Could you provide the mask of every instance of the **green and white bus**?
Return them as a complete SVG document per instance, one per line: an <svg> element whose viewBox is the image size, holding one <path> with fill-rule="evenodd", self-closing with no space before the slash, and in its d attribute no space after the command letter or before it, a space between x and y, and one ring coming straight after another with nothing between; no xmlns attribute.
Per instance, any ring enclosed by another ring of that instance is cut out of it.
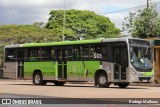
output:
<svg viewBox="0 0 160 107"><path fill-rule="evenodd" d="M141 39L131 38L112 38L110 39L87 40L73 41L56 42L44 43L33 43L25 44L7 45L5 48L5 64L4 75L6 78L23 79L28 79L33 80L34 85L44 85L48 82L53 82L55 85L60 86L64 85L67 82L85 82L90 81L94 82L94 85L100 87L109 87L110 84L113 83L121 88L124 88L128 86L130 82L151 82L153 78L153 74L152 70L153 66L153 50L151 46L149 41Z"/></svg>

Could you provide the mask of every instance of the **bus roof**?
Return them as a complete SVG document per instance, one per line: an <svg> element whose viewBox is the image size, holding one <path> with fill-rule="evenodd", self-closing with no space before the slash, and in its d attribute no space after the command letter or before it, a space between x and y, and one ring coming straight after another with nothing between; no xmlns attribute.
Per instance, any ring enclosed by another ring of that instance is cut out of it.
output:
<svg viewBox="0 0 160 107"><path fill-rule="evenodd" d="M41 43L34 43L20 44L10 45L6 45L5 48L13 48L28 47L32 47L47 46L53 46L62 45L66 45L81 44L94 43L98 43L102 42L102 39L97 39L93 40L87 40L73 41L69 41L59 42L55 42Z"/></svg>
<svg viewBox="0 0 160 107"><path fill-rule="evenodd" d="M135 38L129 38L123 37L121 38L113 38L101 39L89 40L85 40L73 41L55 42L41 43L34 43L20 44L10 45L6 45L5 48L13 48L28 47L33 47L48 46L56 46L67 45L82 44L93 43L108 42L123 41L127 41L128 39L141 40L143 39Z"/></svg>

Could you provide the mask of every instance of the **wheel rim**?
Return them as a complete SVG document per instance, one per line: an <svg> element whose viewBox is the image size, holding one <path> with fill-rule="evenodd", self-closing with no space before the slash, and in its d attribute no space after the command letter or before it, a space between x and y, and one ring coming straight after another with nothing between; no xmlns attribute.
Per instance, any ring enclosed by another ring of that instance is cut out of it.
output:
<svg viewBox="0 0 160 107"><path fill-rule="evenodd" d="M35 78L35 83L38 84L39 84L41 79L39 75L36 75Z"/></svg>
<svg viewBox="0 0 160 107"><path fill-rule="evenodd" d="M105 76L103 75L102 74L99 78L99 83L102 85L106 84L107 80Z"/></svg>

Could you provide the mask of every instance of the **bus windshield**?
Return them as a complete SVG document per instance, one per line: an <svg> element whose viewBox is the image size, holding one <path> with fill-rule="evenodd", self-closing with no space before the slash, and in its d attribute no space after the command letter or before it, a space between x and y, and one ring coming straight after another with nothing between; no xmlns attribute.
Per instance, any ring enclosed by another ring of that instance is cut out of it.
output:
<svg viewBox="0 0 160 107"><path fill-rule="evenodd" d="M149 44L149 41L147 44L147 41L138 41L138 42L134 40L134 42L132 39L132 44L130 41L130 48L129 46L130 50L130 61L133 67L138 71L148 71L152 69L153 65L153 50Z"/></svg>
<svg viewBox="0 0 160 107"><path fill-rule="evenodd" d="M151 48L145 47L130 47L130 59L131 63L135 68L140 69L152 69L153 65L152 60L152 53L153 53Z"/></svg>

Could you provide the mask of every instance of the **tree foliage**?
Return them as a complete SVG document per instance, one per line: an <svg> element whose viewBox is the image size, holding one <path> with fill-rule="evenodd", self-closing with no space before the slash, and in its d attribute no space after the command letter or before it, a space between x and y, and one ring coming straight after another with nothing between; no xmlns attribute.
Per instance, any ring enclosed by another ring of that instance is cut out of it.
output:
<svg viewBox="0 0 160 107"><path fill-rule="evenodd" d="M65 39L70 40L78 40L82 37L86 39L100 38L103 37L107 38L114 37L118 37L120 33L120 30L114 27L116 26L109 20L109 18L102 16L98 15L95 13L90 11L72 10L66 10L65 13L65 31L64 29L65 35ZM50 13L51 16L50 17L47 24L46 23L46 28L51 29L52 29L60 35L63 35L63 27L64 15L64 11L62 10L52 10Z"/></svg>
<svg viewBox="0 0 160 107"><path fill-rule="evenodd" d="M144 10L138 10L138 11L134 13L130 12L128 17L127 17L124 19L127 21L123 22L123 29L126 30L126 29L131 33L133 37L145 38L149 38L158 37L160 36L160 16L157 11L156 5L151 5L147 8L142 9Z"/></svg>
<svg viewBox="0 0 160 107"><path fill-rule="evenodd" d="M49 29L43 28L41 28L37 26L33 25L6 25L4 26L0 26L0 36L1 44L20 44L24 43L41 42L58 41L59 41L59 37L53 32L54 31Z"/></svg>
<svg viewBox="0 0 160 107"><path fill-rule="evenodd" d="M40 24L41 26L41 23L37 24L31 25L8 25L0 26L0 65L1 63L1 58L3 61L3 54L4 50L3 50L5 45L16 44L30 43L35 42L43 42L56 41L60 41L61 38L56 35L56 34L53 30L39 27L38 25Z"/></svg>

